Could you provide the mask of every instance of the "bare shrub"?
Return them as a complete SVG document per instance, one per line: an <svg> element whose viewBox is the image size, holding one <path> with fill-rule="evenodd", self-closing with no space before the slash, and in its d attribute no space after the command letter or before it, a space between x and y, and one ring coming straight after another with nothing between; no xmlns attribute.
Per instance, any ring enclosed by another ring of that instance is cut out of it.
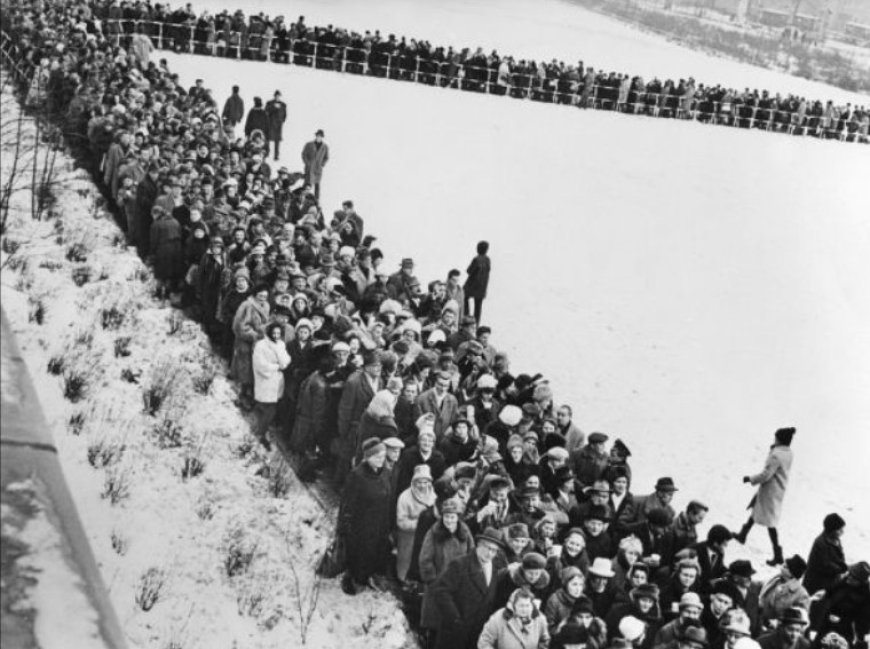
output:
<svg viewBox="0 0 870 649"><path fill-rule="evenodd" d="M109 307L101 309L100 314L100 319L103 330L117 330L123 325L125 317L124 312L119 309L117 305L113 305Z"/></svg>
<svg viewBox="0 0 870 649"><path fill-rule="evenodd" d="M4 236L0 242L0 249L7 254L11 256L15 254L21 246L21 242L19 240L11 238L8 236Z"/></svg>
<svg viewBox="0 0 870 649"><path fill-rule="evenodd" d="M157 567L151 567L141 576L136 589L135 598L136 604L144 611L150 611L153 607L160 599L167 580L167 572Z"/></svg>
<svg viewBox="0 0 870 649"><path fill-rule="evenodd" d="M12 254L7 259L4 265L12 271L19 272L26 272L29 266L29 262L27 258L19 255Z"/></svg>
<svg viewBox="0 0 870 649"><path fill-rule="evenodd" d="M254 450L259 446L259 442L250 434L246 434L242 439L235 447L235 455L241 459L245 459L249 457Z"/></svg>
<svg viewBox="0 0 870 649"><path fill-rule="evenodd" d="M64 397L74 404L86 396L88 391L88 381L89 377L85 371L79 368L72 368L68 367L63 370L63 391Z"/></svg>
<svg viewBox="0 0 870 649"><path fill-rule="evenodd" d="M42 298L31 295L29 295L28 300L30 307L28 317L29 322L33 322L39 325L44 323L46 312L46 307Z"/></svg>
<svg viewBox="0 0 870 649"><path fill-rule="evenodd" d="M108 467L120 461L126 448L125 442L121 439L107 435L101 435L89 443L87 447L87 456L89 464L95 468Z"/></svg>
<svg viewBox="0 0 870 649"><path fill-rule="evenodd" d="M123 556L126 554L129 546L129 538L117 529L113 529L111 533L111 545L113 549L118 555Z"/></svg>
<svg viewBox="0 0 870 649"><path fill-rule="evenodd" d="M89 330L81 330L73 337L72 342L75 347L82 347L88 350L92 349L94 339L93 332Z"/></svg>
<svg viewBox="0 0 870 649"><path fill-rule="evenodd" d="M132 384L138 384L141 376L142 372L141 370L135 370L131 368L124 368L121 372L121 376L122 380Z"/></svg>
<svg viewBox="0 0 870 649"><path fill-rule="evenodd" d="M280 453L274 453L269 456L264 464L257 470L256 474L266 479L269 493L276 498L282 498L286 496L290 489L294 481L294 474L292 469Z"/></svg>
<svg viewBox="0 0 870 649"><path fill-rule="evenodd" d="M114 356L117 358L126 357L130 356L131 352L129 348L132 338L129 336L122 336L115 339L114 344Z"/></svg>
<svg viewBox="0 0 870 649"><path fill-rule="evenodd" d="M66 247L65 257L68 261L76 263L83 263L87 261L90 250L82 241L78 241L72 243Z"/></svg>
<svg viewBox="0 0 870 649"><path fill-rule="evenodd" d="M47 369L48 373L57 376L61 375L64 369L65 365L65 360L64 356L60 355L55 355L50 358L47 364Z"/></svg>
<svg viewBox="0 0 870 649"><path fill-rule="evenodd" d="M223 564L227 577L233 577L247 572L256 554L258 545L257 540L250 535L247 527L237 522L231 525L224 534L223 543L224 558Z"/></svg>
<svg viewBox="0 0 870 649"><path fill-rule="evenodd" d="M68 426L72 434L77 436L81 434L85 421L85 414L82 410L71 415L68 421Z"/></svg>
<svg viewBox="0 0 870 649"><path fill-rule="evenodd" d="M293 600L295 604L295 609L299 619L300 640L302 645L307 645L308 632L319 602L322 583L322 577L314 570L309 568L311 572L311 579L310 584L307 588L303 588L294 557L295 552L292 546L288 554L289 564L293 580Z"/></svg>
<svg viewBox="0 0 870 649"><path fill-rule="evenodd" d="M169 335L175 335L182 331L185 320L183 314L175 310L173 310L168 317L168 331Z"/></svg>
<svg viewBox="0 0 870 649"><path fill-rule="evenodd" d="M46 259L40 262L39 267L40 268L48 270L52 272L59 270L63 267L63 263L59 261L50 259Z"/></svg>
<svg viewBox="0 0 870 649"><path fill-rule="evenodd" d="M198 518L202 520L212 520L216 512L216 507L214 501L204 495L197 502L194 510Z"/></svg>
<svg viewBox="0 0 870 649"><path fill-rule="evenodd" d="M205 448L205 438L201 437L194 443L189 444L184 453L181 471L181 476L184 481L201 475L205 468L206 462L204 450Z"/></svg>
<svg viewBox="0 0 870 649"><path fill-rule="evenodd" d="M73 266L72 273L72 279L76 286L81 287L83 286L91 280L92 270L90 266L86 264Z"/></svg>
<svg viewBox="0 0 870 649"><path fill-rule="evenodd" d="M183 427L180 422L180 412L176 410L171 410L167 411L163 411L161 418L156 422L152 428L152 434L159 448L163 449L172 448L178 448L182 446L185 436Z"/></svg>
<svg viewBox="0 0 870 649"><path fill-rule="evenodd" d="M129 497L130 485L130 471L128 467L118 464L109 468L106 472L103 489L101 497L109 500L112 505L116 505Z"/></svg>
<svg viewBox="0 0 870 649"><path fill-rule="evenodd" d="M200 363L199 371L192 376L192 384L195 391L200 394L207 395L209 392L219 371L219 366L217 362L209 356L205 356Z"/></svg>
<svg viewBox="0 0 870 649"><path fill-rule="evenodd" d="M184 368L173 359L165 356L152 366L148 382L143 390L144 411L154 417L171 395L175 394L184 374Z"/></svg>

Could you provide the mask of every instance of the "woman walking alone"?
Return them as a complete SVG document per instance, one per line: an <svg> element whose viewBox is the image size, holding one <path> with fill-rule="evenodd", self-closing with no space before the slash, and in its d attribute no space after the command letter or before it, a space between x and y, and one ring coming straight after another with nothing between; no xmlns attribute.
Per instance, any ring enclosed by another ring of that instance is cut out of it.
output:
<svg viewBox="0 0 870 649"><path fill-rule="evenodd" d="M775 432L775 440L769 453L763 471L755 475L743 477L743 482L759 486L758 491L750 503L752 514L735 537L741 544L745 543L748 534L753 525L757 524L767 527L773 550L773 558L766 563L772 566L783 563L783 555L779 540L777 526L781 514L782 504L787 485L793 459L793 455L790 446L793 437L796 432L796 428L781 428Z"/></svg>

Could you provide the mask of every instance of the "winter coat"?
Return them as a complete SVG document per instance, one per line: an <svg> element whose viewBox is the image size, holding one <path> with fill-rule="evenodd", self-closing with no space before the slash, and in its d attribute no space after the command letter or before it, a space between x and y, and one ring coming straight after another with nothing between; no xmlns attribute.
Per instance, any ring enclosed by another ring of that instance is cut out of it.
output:
<svg viewBox="0 0 870 649"><path fill-rule="evenodd" d="M777 575L762 585L759 595L760 623L764 625L771 620L778 620L787 608L798 606L808 610L810 603L809 595L798 579L793 578L786 580L781 575Z"/></svg>
<svg viewBox="0 0 870 649"><path fill-rule="evenodd" d="M803 580L803 584L807 591L811 595L832 585L847 569L843 548L838 538L822 533L814 541L807 562L807 568Z"/></svg>
<svg viewBox="0 0 870 649"><path fill-rule="evenodd" d="M266 103L266 111L268 122L268 127L265 133L267 140L279 142L283 139L282 134L283 126L286 120L287 114L286 104L282 100L273 99Z"/></svg>
<svg viewBox="0 0 870 649"><path fill-rule="evenodd" d="M498 606L507 604L512 593L518 588L527 587L537 599L545 601L550 587L550 576L546 571L542 571L535 582L531 583L527 580L521 564L513 564L499 571L497 579L498 585L496 594L495 605Z"/></svg>
<svg viewBox="0 0 870 649"><path fill-rule="evenodd" d="M771 528L777 527L781 512L783 500L793 459L792 451L788 446L780 445L775 445L771 450L767 458L763 471L749 478L752 485L759 485L752 508L752 516L755 523Z"/></svg>
<svg viewBox="0 0 870 649"><path fill-rule="evenodd" d="M305 167L305 174L308 181L313 184L321 183L323 170L329 158L329 150L328 145L324 142L318 147L316 141L310 141L304 145L301 156Z"/></svg>
<svg viewBox="0 0 870 649"><path fill-rule="evenodd" d="M394 416L376 416L366 411L362 413L356 433L357 444L355 451L358 458L361 451L361 446L366 439L375 438L382 440L392 437L399 437L399 432Z"/></svg>
<svg viewBox="0 0 870 649"><path fill-rule="evenodd" d="M261 305L252 294L239 307L233 320L234 346L231 367L231 375L238 381L244 385L252 385L254 381L252 362L253 345L265 336L265 329L269 319L270 309L268 303Z"/></svg>
<svg viewBox="0 0 870 649"><path fill-rule="evenodd" d="M420 394L415 401L414 414L414 421L424 414L431 413L435 414L434 431L437 441L442 440L446 431L459 416L459 406L456 397L446 392L440 407L438 405L434 387Z"/></svg>
<svg viewBox="0 0 870 649"><path fill-rule="evenodd" d="M147 70L150 60L150 55L153 51L154 47L149 37L144 34L135 34L131 37L130 48L130 52L137 62L142 70Z"/></svg>
<svg viewBox="0 0 870 649"><path fill-rule="evenodd" d="M646 632L645 641L639 646L645 649L649 649L652 645L657 631L661 624L662 620L658 603L655 603L648 613L643 614L637 606L635 602L614 605L605 619L605 623L607 627L609 639L612 640L619 635L619 623L624 617L632 616L642 621L646 624Z"/></svg>
<svg viewBox="0 0 870 649"><path fill-rule="evenodd" d="M463 287L466 298L475 298L482 299L486 297L491 267L491 263L488 255L477 255L471 262L467 269L467 277Z"/></svg>
<svg viewBox="0 0 870 649"><path fill-rule="evenodd" d="M298 452L310 450L317 441L324 439L324 434L326 422L327 395L328 389L326 378L320 371L311 374L302 382L296 406L296 416L291 441L291 448Z"/></svg>
<svg viewBox="0 0 870 649"><path fill-rule="evenodd" d="M260 403L277 403L283 394L284 388L284 375L283 371L290 363L290 358L283 339L276 342L267 337L260 340L253 347L252 362L254 378L254 400Z"/></svg>
<svg viewBox="0 0 870 649"><path fill-rule="evenodd" d="M381 378L377 379L374 386L365 371L361 369L356 371L346 381L343 388L338 408L338 428L340 439L348 457L355 452L358 446L357 429L361 418L365 410L371 402L375 392L381 389Z"/></svg>
<svg viewBox="0 0 870 649"><path fill-rule="evenodd" d="M844 579L840 579L828 588L824 597L812 608L810 618L811 628L818 632L818 637L823 637L830 632L836 632L854 647L859 647L858 642L852 645L853 640L863 641L865 637L870 631L870 585L866 582L860 584L852 583Z"/></svg>
<svg viewBox="0 0 870 649"><path fill-rule="evenodd" d="M509 608L506 607L495 612L486 623L482 631L477 645L477 649L544 649L548 647L550 638L546 618L535 608L530 623L524 627L518 619Z"/></svg>
<svg viewBox="0 0 870 649"><path fill-rule="evenodd" d="M223 110L222 117L225 121L229 121L235 124L240 123L244 114L244 100L237 94L232 94L226 101Z"/></svg>
<svg viewBox="0 0 870 649"><path fill-rule="evenodd" d="M416 499L410 487L399 495L396 507L396 576L401 580L405 579L410 565L416 528L419 517L430 505Z"/></svg>
<svg viewBox="0 0 870 649"><path fill-rule="evenodd" d="M494 604L497 584L496 566L492 565L492 574L488 585L476 552L472 551L464 556L450 562L445 570L430 587L430 592L437 611L439 624L435 649L473 649L478 646L478 639L485 623L495 608Z"/></svg>
<svg viewBox="0 0 870 649"><path fill-rule="evenodd" d="M570 456L570 462L573 466L577 481L585 486L591 486L603 473L608 464L609 455L606 453L596 453L590 444L577 451L572 452Z"/></svg>
<svg viewBox="0 0 870 649"><path fill-rule="evenodd" d="M389 547L389 539L391 512L389 472L383 470L375 471L368 462L363 462L350 473L345 487L342 506L342 518L340 530L346 540L348 570L357 582L365 582L372 574L384 574Z"/></svg>
<svg viewBox="0 0 870 649"><path fill-rule="evenodd" d="M245 122L244 131L246 137L249 137L256 130L260 130L265 135L268 129L268 118L264 109L259 107L254 107L249 112Z"/></svg>
<svg viewBox="0 0 870 649"><path fill-rule="evenodd" d="M780 629L778 629L765 634L757 638L757 642L761 649L809 649L813 646L808 639L800 635L795 644L791 643Z"/></svg>
<svg viewBox="0 0 870 649"><path fill-rule="evenodd" d="M447 467L446 463L442 454L436 449L434 449L428 459L424 460L421 455L417 446L404 449L394 470L396 473L395 484L397 493L401 493L410 486L414 470L417 465L423 464L427 464L430 468L433 480L436 480L442 476Z"/></svg>
<svg viewBox="0 0 870 649"><path fill-rule="evenodd" d="M570 596L564 588L560 588L548 598L544 607L543 611L546 618L550 634L553 635L561 622L568 618L572 611L576 599Z"/></svg>
<svg viewBox="0 0 870 649"><path fill-rule="evenodd" d="M465 523L460 520L455 533L450 533L439 520L429 528L424 537L417 562L420 579L429 586L445 571L450 562L466 555L474 550L474 540L471 532ZM438 629L437 609L428 586L423 597L421 613L421 627L429 629ZM422 515L418 526L423 524Z"/></svg>
<svg viewBox="0 0 870 649"><path fill-rule="evenodd" d="M181 278L183 272L182 263L182 232L181 227L177 220L168 214L151 224L150 237L151 252L154 257L154 273L157 280L176 281Z"/></svg>

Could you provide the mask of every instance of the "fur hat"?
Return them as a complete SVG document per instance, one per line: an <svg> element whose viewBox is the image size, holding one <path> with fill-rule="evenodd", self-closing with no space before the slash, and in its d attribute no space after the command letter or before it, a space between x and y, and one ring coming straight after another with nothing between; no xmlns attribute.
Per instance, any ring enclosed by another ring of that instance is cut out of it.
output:
<svg viewBox="0 0 870 649"><path fill-rule="evenodd" d="M536 552L529 552L524 555L522 559L522 569L531 570L535 569L542 570L546 568L546 560L544 556Z"/></svg>
<svg viewBox="0 0 870 649"><path fill-rule="evenodd" d="M376 437L374 438L369 438L362 443L362 449L364 458L367 459L386 451L386 446Z"/></svg>

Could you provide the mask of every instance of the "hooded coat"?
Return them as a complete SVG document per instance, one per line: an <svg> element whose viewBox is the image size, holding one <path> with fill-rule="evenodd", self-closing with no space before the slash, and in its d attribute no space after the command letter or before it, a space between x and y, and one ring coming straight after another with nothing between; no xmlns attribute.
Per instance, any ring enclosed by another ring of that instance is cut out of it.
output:
<svg viewBox="0 0 870 649"><path fill-rule="evenodd" d="M231 369L232 377L244 385L254 385L254 377L252 361L253 348L256 342L265 337L265 329L269 319L270 310L268 302L261 305L252 294L240 305L233 320L234 345Z"/></svg>
<svg viewBox="0 0 870 649"><path fill-rule="evenodd" d="M751 484L760 486L753 500L752 511L752 517L755 523L770 528L777 527L781 513L783 500L787 486L793 458L790 447L783 445L775 445L771 449L762 472L750 477Z"/></svg>

